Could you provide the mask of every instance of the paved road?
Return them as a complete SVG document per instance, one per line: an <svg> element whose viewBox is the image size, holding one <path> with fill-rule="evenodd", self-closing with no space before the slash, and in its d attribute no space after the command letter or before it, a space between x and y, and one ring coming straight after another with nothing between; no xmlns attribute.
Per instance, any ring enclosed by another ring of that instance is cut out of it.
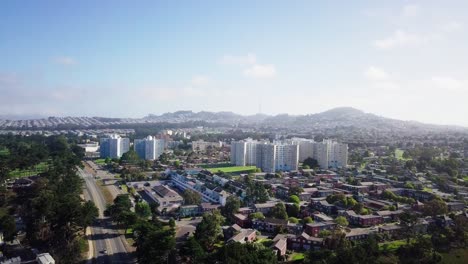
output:
<svg viewBox="0 0 468 264"><path fill-rule="evenodd" d="M95 224L91 228L91 238L94 242L93 263L134 263L134 259L128 254L123 241L124 237L119 234L118 230L108 217L104 217L103 213L106 207L106 203L100 190L93 176L81 169L77 169L80 175L85 180L86 188L85 196L87 200L92 200L96 205L99 210L99 217ZM107 253L104 253L103 250L107 250Z"/></svg>

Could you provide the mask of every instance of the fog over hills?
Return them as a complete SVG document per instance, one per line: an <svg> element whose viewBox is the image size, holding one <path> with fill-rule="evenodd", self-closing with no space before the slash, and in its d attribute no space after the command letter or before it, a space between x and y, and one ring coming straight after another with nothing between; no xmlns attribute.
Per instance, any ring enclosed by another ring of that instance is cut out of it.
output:
<svg viewBox="0 0 468 264"><path fill-rule="evenodd" d="M104 128L110 126L116 127L123 125L157 123L186 123L201 122L235 127L237 126L252 127L262 129L283 129L297 131L314 131L330 129L346 131L346 129L356 131L371 132L390 132L394 133L403 132L410 132L415 133L432 131L436 132L453 131L468 132L468 128L457 126L436 125L428 124L412 121L405 121L383 117L369 113L350 107L338 107L320 113L300 115L279 114L275 115L258 114L252 115L242 115L231 112L210 112L206 111L196 112L186 110L167 113L159 115L151 114L142 118L116 118L94 117L52 117L39 119L21 120L0 120L0 128L7 129L23 128L21 129L34 128L36 129L45 128L63 127L69 125L79 128L92 127L97 127Z"/></svg>

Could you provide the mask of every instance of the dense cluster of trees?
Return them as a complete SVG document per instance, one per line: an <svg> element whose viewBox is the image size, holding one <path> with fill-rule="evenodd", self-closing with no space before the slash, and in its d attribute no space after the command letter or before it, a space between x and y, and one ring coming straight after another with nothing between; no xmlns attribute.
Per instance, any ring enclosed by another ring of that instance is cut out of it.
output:
<svg viewBox="0 0 468 264"><path fill-rule="evenodd" d="M306 169L310 169L310 168L314 169L319 167L318 161L316 159L310 157L306 158L303 162L303 168Z"/></svg>
<svg viewBox="0 0 468 264"><path fill-rule="evenodd" d="M202 200L202 198L200 194L199 193L189 189L186 189L183 194L184 202L185 205L197 205L201 204Z"/></svg>
<svg viewBox="0 0 468 264"><path fill-rule="evenodd" d="M391 191L385 190L382 194L382 198L397 202L409 204L413 204L416 202L415 199L407 197L397 195Z"/></svg>
<svg viewBox="0 0 468 264"><path fill-rule="evenodd" d="M245 196L244 201L248 204L259 203L263 203L269 200L269 195L268 191L263 183L255 181L253 181L252 176L248 175L248 176L244 177L244 182L246 186L246 198Z"/></svg>
<svg viewBox="0 0 468 264"><path fill-rule="evenodd" d="M138 263L176 263L175 256L175 232L174 227L157 221L150 221L139 219L134 225L135 243L137 250Z"/></svg>
<svg viewBox="0 0 468 264"><path fill-rule="evenodd" d="M84 155L84 150L78 146L72 141L63 136L52 136L48 137L36 136L25 137L8 135L0 137L0 147L8 151L7 155L1 155L0 160L1 173L0 178L1 183L10 176L9 172L18 169L29 169L42 162L47 164L47 168L27 191L17 191L15 200L4 199L0 212L0 219L2 227L8 227L12 229L7 231L7 239L11 238L14 234L14 222L10 213L18 213L24 220L26 227L27 241L32 246L51 253L59 263L78 263L81 258L80 248L79 244L84 235L85 228L90 225L98 215L98 210L92 202L84 202L80 197L82 190L82 181L77 174L77 166L81 166L81 160Z"/></svg>

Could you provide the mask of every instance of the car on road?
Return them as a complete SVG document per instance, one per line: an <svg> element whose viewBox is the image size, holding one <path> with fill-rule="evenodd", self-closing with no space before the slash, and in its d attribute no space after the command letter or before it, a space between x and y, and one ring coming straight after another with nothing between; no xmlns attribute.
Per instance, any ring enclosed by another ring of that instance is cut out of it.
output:
<svg viewBox="0 0 468 264"><path fill-rule="evenodd" d="M101 252L104 254L107 254L107 249L103 249Z"/></svg>

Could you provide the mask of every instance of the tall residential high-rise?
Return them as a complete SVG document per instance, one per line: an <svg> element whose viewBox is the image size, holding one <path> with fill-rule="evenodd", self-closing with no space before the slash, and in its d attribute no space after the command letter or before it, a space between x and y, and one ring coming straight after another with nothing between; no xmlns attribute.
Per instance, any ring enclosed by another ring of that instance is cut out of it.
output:
<svg viewBox="0 0 468 264"><path fill-rule="evenodd" d="M122 154L128 151L130 146L130 142L129 138L123 138L116 134L113 134L106 138L101 138L100 141L100 157L103 158L119 158L123 155Z"/></svg>
<svg viewBox="0 0 468 264"><path fill-rule="evenodd" d="M291 144L298 145L299 147L299 162L303 162L305 159L314 157L314 150L315 142L313 139L297 138L292 138L285 141Z"/></svg>
<svg viewBox="0 0 468 264"><path fill-rule="evenodd" d="M164 145L165 143L163 139L158 139L151 136L147 136L146 138L142 139L135 139L134 144L134 149L138 156L143 159L148 160L153 160L158 159L160 155L164 152Z"/></svg>
<svg viewBox="0 0 468 264"><path fill-rule="evenodd" d="M276 142L272 143L264 141L257 141L250 139L231 143L231 163L239 166L254 165L266 172L285 171L297 170L298 166L299 149L298 145L289 144L280 142Z"/></svg>
<svg viewBox="0 0 468 264"><path fill-rule="evenodd" d="M314 157L318 162L319 166L322 168L327 168L331 167L333 168L346 167L348 160L348 145L341 143L328 139L324 139L323 142L315 143L314 150Z"/></svg>
<svg viewBox="0 0 468 264"><path fill-rule="evenodd" d="M251 138L247 138L247 139L231 143L231 164L238 166L255 165L257 162L257 145L266 143L264 141L260 141L252 140Z"/></svg>
<svg viewBox="0 0 468 264"><path fill-rule="evenodd" d="M271 143L267 141L259 141L248 139L231 143L231 163L238 166L254 165L266 172L283 171L292 171L297 170L299 161L303 161L309 157L316 159L321 168L337 168L346 166L348 158L348 145L331 140L325 140L317 143L309 139L294 138L281 141L275 141Z"/></svg>

